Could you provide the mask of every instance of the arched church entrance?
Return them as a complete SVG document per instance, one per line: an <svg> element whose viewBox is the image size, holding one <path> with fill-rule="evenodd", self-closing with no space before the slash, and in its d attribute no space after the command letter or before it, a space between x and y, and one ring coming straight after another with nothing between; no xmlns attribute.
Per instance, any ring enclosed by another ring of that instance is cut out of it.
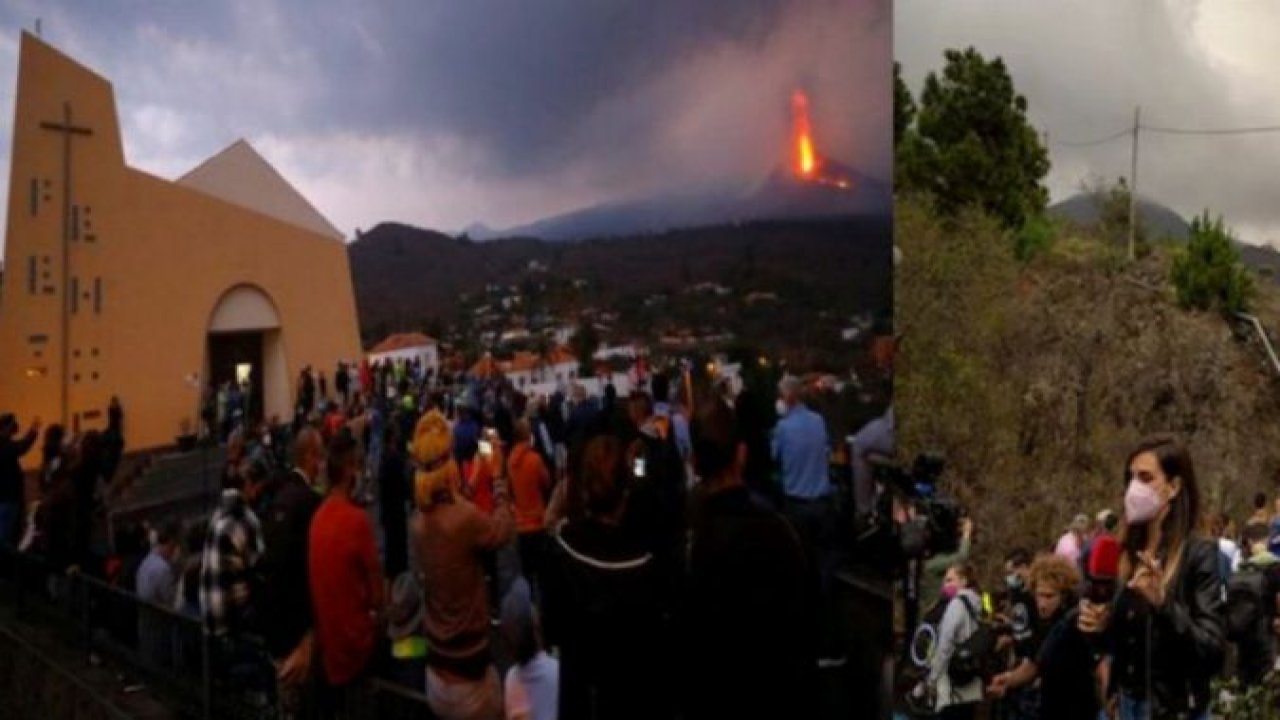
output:
<svg viewBox="0 0 1280 720"><path fill-rule="evenodd" d="M246 418L250 423L274 416L289 418L288 381L282 335L282 323L274 304L266 293L256 286L238 285L223 294L213 309L208 329L205 376L216 389L228 383L239 389L242 395Z"/></svg>

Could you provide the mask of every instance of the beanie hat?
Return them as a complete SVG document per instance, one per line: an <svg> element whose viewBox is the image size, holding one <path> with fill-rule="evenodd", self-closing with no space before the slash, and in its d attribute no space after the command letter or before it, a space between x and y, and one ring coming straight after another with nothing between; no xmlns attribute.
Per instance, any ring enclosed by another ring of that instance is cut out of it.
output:
<svg viewBox="0 0 1280 720"><path fill-rule="evenodd" d="M449 424L443 415L436 410L432 410L422 417L416 425L410 447L410 453L417 465L414 487L415 505L420 508L429 507L432 497L442 490L453 490L459 485L460 475L457 465L452 456L453 437Z"/></svg>

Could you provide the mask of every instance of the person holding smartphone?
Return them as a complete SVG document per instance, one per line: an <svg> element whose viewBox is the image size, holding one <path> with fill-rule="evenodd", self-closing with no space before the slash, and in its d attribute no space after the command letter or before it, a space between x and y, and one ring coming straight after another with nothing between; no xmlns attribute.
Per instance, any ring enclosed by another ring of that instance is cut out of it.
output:
<svg viewBox="0 0 1280 720"><path fill-rule="evenodd" d="M498 490L493 514L484 513L461 495L461 475L451 451L455 444L449 424L439 412L432 410L417 422L410 452L416 464L415 495L420 512L415 515L410 529L423 579L425 612L424 627L428 643L426 695L434 716L447 720L458 718L500 718L502 711L502 690L490 646L490 593L487 589L482 557L511 542L516 527L506 495L501 446L491 446L489 454L478 454L477 461L489 465Z"/></svg>
<svg viewBox="0 0 1280 720"><path fill-rule="evenodd" d="M1200 514L1198 486L1189 453L1173 436L1161 435L1143 440L1127 459L1125 475L1127 484L1116 599L1108 604L1085 600L1081 604L1077 628L1112 657L1109 694L1115 696L1121 720L1170 717L1209 718L1210 681L1222 667L1226 642L1222 617L1222 590L1216 543L1198 533Z"/></svg>

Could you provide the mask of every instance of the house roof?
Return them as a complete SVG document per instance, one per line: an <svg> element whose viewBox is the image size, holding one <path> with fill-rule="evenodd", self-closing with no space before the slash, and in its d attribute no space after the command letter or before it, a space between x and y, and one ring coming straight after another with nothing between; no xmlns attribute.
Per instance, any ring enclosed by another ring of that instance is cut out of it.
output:
<svg viewBox="0 0 1280 720"><path fill-rule="evenodd" d="M421 333L413 332L409 333L400 333L392 334L376 345L368 352L371 354L379 354L408 348L419 347L438 344L436 340Z"/></svg>
<svg viewBox="0 0 1280 720"><path fill-rule="evenodd" d="M304 197L264 158L246 140L240 139L175 181L178 184L313 232L339 240L343 240L343 234L331 223Z"/></svg>
<svg viewBox="0 0 1280 720"><path fill-rule="evenodd" d="M486 355L474 364L473 364L468 373L476 378L489 378L496 377L502 373L500 366L491 355Z"/></svg>
<svg viewBox="0 0 1280 720"><path fill-rule="evenodd" d="M537 354L528 352L516 352L512 360L507 365L507 372L519 372L532 370L537 368L542 364L542 360Z"/></svg>
<svg viewBox="0 0 1280 720"><path fill-rule="evenodd" d="M557 365L577 362L575 355L567 348L561 346L552 349L547 355L546 361L550 365Z"/></svg>

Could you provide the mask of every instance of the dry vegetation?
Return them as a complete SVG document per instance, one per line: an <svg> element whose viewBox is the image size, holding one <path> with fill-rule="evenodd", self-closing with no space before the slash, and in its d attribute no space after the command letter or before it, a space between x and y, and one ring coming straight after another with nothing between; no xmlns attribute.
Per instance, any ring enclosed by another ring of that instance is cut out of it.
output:
<svg viewBox="0 0 1280 720"><path fill-rule="evenodd" d="M1131 265L1117 249L1084 232L1059 230L1048 250L1025 265L1014 260L1012 240L987 219L969 214L946 229L919 201L901 200L896 207L895 240L904 255L895 275L896 323L905 334L895 390L903 457L933 448L948 456L947 488L961 498L977 522L976 558L988 579L1005 550L1017 545L1048 550L1074 514L1119 506L1123 492L1122 463L1132 443L1154 431L1175 431L1190 445L1207 511L1225 511L1243 520L1250 497L1259 490L1274 494L1280 469L1280 383L1269 373L1260 347L1218 314L1184 312L1176 307L1169 281L1169 251L1161 248ZM1255 310L1269 329L1280 328L1280 299L1274 286L1261 282Z"/></svg>

